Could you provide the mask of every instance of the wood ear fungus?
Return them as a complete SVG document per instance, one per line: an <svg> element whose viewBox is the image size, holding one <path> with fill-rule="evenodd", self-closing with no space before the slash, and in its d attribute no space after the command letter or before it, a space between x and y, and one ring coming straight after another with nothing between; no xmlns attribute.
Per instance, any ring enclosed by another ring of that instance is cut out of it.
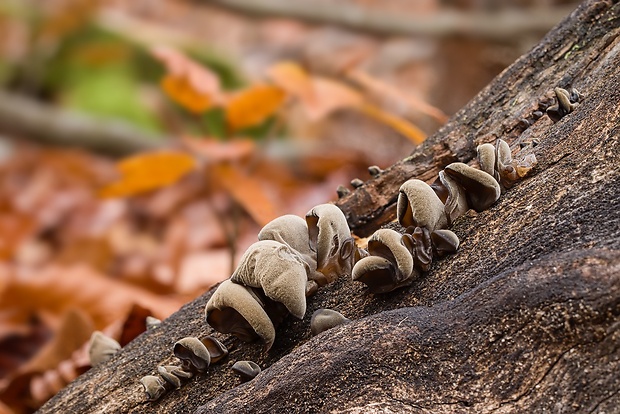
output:
<svg viewBox="0 0 620 414"><path fill-rule="evenodd" d="M339 325L350 322L350 320L340 313L336 311L329 309L317 309L313 314L310 322L311 332L313 336Z"/></svg>

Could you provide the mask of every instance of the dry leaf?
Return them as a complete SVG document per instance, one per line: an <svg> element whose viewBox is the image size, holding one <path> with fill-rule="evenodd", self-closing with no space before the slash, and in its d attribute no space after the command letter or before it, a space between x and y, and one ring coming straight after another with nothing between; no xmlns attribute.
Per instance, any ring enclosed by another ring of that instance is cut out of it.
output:
<svg viewBox="0 0 620 414"><path fill-rule="evenodd" d="M122 176L120 180L101 189L100 194L103 197L114 197L134 195L145 192L168 186L175 182L195 168L196 164L195 159L186 153L167 151L158 151L160 152L143 153L123 160L117 164L117 168L121 172Z"/></svg>
<svg viewBox="0 0 620 414"><path fill-rule="evenodd" d="M312 121L318 121L326 117L335 111L346 108L358 108L363 102L363 98L360 93L340 82L321 77L313 77L312 81L314 93L314 99L310 100L299 98L308 117Z"/></svg>
<svg viewBox="0 0 620 414"><path fill-rule="evenodd" d="M165 47L157 47L152 50L152 55L165 65L168 73L161 82L162 87L169 97L187 109L195 113L201 113L214 106L221 104L223 97L218 76L208 69L200 65L176 50Z"/></svg>
<svg viewBox="0 0 620 414"><path fill-rule="evenodd" d="M226 141L220 141L215 139L203 138L197 138L183 137L182 142L187 148L196 154L202 156L208 160L213 162L230 161L237 161L245 159L254 153L256 149L256 145L254 141L250 139L238 138Z"/></svg>
<svg viewBox="0 0 620 414"><path fill-rule="evenodd" d="M363 104L359 109L365 114L372 118L377 120L391 127L403 135L415 144L421 144L426 138L426 134L416 126L404 119L386 112L376 106L369 104Z"/></svg>
<svg viewBox="0 0 620 414"><path fill-rule="evenodd" d="M231 129L237 130L258 125L277 112L283 103L285 98L285 94L283 90L276 86L263 84L256 84L234 95L229 101L226 108L226 116L227 122Z"/></svg>
<svg viewBox="0 0 620 414"><path fill-rule="evenodd" d="M259 225L263 226L280 215L273 200L269 197L262 181L251 176L232 165L226 164L219 164L214 166L211 170L213 175L213 179L231 195L250 215Z"/></svg>
<svg viewBox="0 0 620 414"><path fill-rule="evenodd" d="M311 78L305 70L297 63L285 61L277 63L270 67L267 72L271 80L278 86L284 90L289 94L298 98L306 102L314 103L315 97L313 83Z"/></svg>

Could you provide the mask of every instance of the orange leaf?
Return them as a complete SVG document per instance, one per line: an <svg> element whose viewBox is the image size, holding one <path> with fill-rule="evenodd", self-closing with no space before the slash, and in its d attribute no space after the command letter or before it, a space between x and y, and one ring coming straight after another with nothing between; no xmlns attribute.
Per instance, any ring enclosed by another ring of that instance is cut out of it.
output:
<svg viewBox="0 0 620 414"><path fill-rule="evenodd" d="M123 176L118 182L112 183L101 189L100 194L103 197L116 197L134 195L163 187L169 186L175 182L195 168L196 164L194 157L184 153L167 151L161 151L137 155L123 160L116 165Z"/></svg>
<svg viewBox="0 0 620 414"><path fill-rule="evenodd" d="M263 226L280 215L275 206L275 204L270 198L265 190L262 182L248 175L231 165L227 164L219 164L213 166L213 171L214 179L246 210L259 225Z"/></svg>
<svg viewBox="0 0 620 414"><path fill-rule="evenodd" d="M364 104L360 108L361 111L367 115L389 126L403 135L414 143L419 144L423 142L426 138L426 134L415 125L399 117L386 112L376 106L368 104Z"/></svg>
<svg viewBox="0 0 620 414"><path fill-rule="evenodd" d="M270 78L276 85L280 87L288 93L307 102L314 102L315 96L312 80L306 71L299 65L293 62L279 62L270 67L267 72Z"/></svg>
<svg viewBox="0 0 620 414"><path fill-rule="evenodd" d="M281 106L284 101L285 95L284 91L276 86L263 84L259 84L250 87L233 96L228 103L226 113L227 121L230 127L235 130L258 125L276 112Z"/></svg>
<svg viewBox="0 0 620 414"><path fill-rule="evenodd" d="M169 97L190 111L197 113L203 112L215 105L220 104L223 98L219 80L216 74L195 62L181 53L173 49L165 47L157 47L152 50L152 55L165 65L168 73L161 82L162 87Z"/></svg>
<svg viewBox="0 0 620 414"><path fill-rule="evenodd" d="M315 121L319 121L337 110L347 108L358 108L363 102L363 98L361 94L353 89L342 83L322 77L313 77L312 82L314 93L314 99L308 100L300 97L301 102L310 120Z"/></svg>
<svg viewBox="0 0 620 414"><path fill-rule="evenodd" d="M234 161L244 159L251 155L256 150L256 145L253 140L240 138L226 141L221 141L213 139L201 139L197 138L183 137L182 139L183 143L188 149L196 154L204 156L208 160L216 162L221 161Z"/></svg>

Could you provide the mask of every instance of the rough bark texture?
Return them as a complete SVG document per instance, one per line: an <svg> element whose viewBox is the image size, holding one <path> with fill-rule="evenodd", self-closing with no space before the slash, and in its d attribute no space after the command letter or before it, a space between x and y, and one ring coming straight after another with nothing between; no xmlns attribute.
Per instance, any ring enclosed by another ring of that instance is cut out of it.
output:
<svg viewBox="0 0 620 414"><path fill-rule="evenodd" d="M364 286L343 278L324 288L309 300L307 314L301 322L288 317L278 328L276 341L270 353L262 354L260 345L244 344L216 333L232 351L226 360L155 402L146 402L138 380L171 359L171 345L181 337L214 334L203 320L203 310L211 291L182 308L156 329L140 336L107 363L84 374L45 405L39 412L138 412L151 413L190 412L396 412L617 412L620 405L620 228L620 36L620 6L617 1L586 1L529 53L506 70L439 131L409 157L338 202L356 233L365 235L393 218L398 186L411 176L433 181L439 170L452 161L472 161L476 145L502 137L515 147L535 139L540 144L525 146L517 156L534 153L540 162L532 175L506 192L490 210L461 217L452 228L462 241L458 253L434 263L431 270L409 287L380 297L365 293ZM545 94L556 86L575 87L585 95L577 109L555 124L545 115L527 128L520 119L529 118ZM320 307L338 310L354 321L310 338L310 314ZM265 370L254 380L241 386L229 368L236 360L254 360Z"/></svg>

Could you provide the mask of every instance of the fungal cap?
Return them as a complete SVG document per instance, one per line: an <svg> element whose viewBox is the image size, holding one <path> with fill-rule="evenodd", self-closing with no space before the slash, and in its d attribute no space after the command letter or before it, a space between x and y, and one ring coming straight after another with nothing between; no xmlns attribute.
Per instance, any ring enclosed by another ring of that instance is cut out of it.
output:
<svg viewBox="0 0 620 414"><path fill-rule="evenodd" d="M175 356L183 361L188 361L197 371L202 372L206 371L210 364L210 355L205 345L196 337L186 337L174 343L173 352Z"/></svg>
<svg viewBox="0 0 620 414"><path fill-rule="evenodd" d="M400 187L397 205L397 215L399 223L404 227L414 226L425 227L430 230L434 230L438 228L445 228L447 225L447 219L444 210L444 206L435 192L429 185L422 181L417 179L410 179Z"/></svg>
<svg viewBox="0 0 620 414"><path fill-rule="evenodd" d="M362 259L355 264L352 274L352 279L363 283L367 285L370 292L377 294L390 292L400 287L410 284L413 279L410 278L398 281L395 276L396 271L394 265L387 259L377 256L369 256Z"/></svg>
<svg viewBox="0 0 620 414"><path fill-rule="evenodd" d="M464 163L457 162L447 165L444 171L447 175L452 178L465 189L469 205L477 211L482 211L486 209L496 202L499 198L501 193L501 189L497 181L490 175L483 171L474 168Z"/></svg>
<svg viewBox="0 0 620 414"><path fill-rule="evenodd" d="M272 322L265 311L258 298L245 287L233 282L229 279L222 282L207 303L205 310L207 323L220 333L231 333L243 341L250 342L259 339L264 343L266 350L270 349L275 339L275 329Z"/></svg>
<svg viewBox="0 0 620 414"><path fill-rule="evenodd" d="M161 324L161 320L151 316L147 316L145 322L146 328L147 330L151 330L156 328Z"/></svg>
<svg viewBox="0 0 620 414"><path fill-rule="evenodd" d="M303 318L306 308L306 284L308 275L304 263L296 253L289 247L273 240L264 240L255 243L249 247L242 257L240 263L230 279L233 282L256 288L261 288L267 297L284 305L289 312L299 319Z"/></svg>
<svg viewBox="0 0 620 414"><path fill-rule="evenodd" d="M158 376L148 375L140 379L140 382L144 388L148 401L154 401L160 398L164 394L165 390L163 383Z"/></svg>
<svg viewBox="0 0 620 414"><path fill-rule="evenodd" d="M324 275L324 280L316 280L320 286L332 282L342 275L350 275L354 260L355 243L351 235L345 215L338 207L332 204L321 204L311 209L306 215L310 244L317 257L317 270Z"/></svg>
<svg viewBox="0 0 620 414"><path fill-rule="evenodd" d="M313 314L310 322L311 332L313 336L339 325L350 322L350 320L337 311L329 309L317 309Z"/></svg>
<svg viewBox="0 0 620 414"><path fill-rule="evenodd" d="M172 385L173 387L177 389L181 387L181 382L179 377L173 373L178 370L183 370L179 367L169 365L166 366L158 366L157 371L165 381Z"/></svg>
<svg viewBox="0 0 620 414"><path fill-rule="evenodd" d="M121 349L120 344L115 340L99 331L94 331L91 336L88 350L91 366L97 365L108 360Z"/></svg>
<svg viewBox="0 0 620 414"><path fill-rule="evenodd" d="M469 208L465 191L454 179L444 173L444 171L439 171L439 178L443 186L447 189L448 195L445 202L444 210L449 226L459 217L465 214Z"/></svg>
<svg viewBox="0 0 620 414"><path fill-rule="evenodd" d="M234 363L231 369L239 376L242 382L246 382L254 378L261 372L261 368L253 361L238 361Z"/></svg>
<svg viewBox="0 0 620 414"><path fill-rule="evenodd" d="M402 237L402 242L413 257L415 267L423 271L427 271L430 269L432 262L432 242L429 231L423 227L417 227L413 229L408 228L408 234L404 234Z"/></svg>
<svg viewBox="0 0 620 414"><path fill-rule="evenodd" d="M442 229L431 232L430 236L432 240L433 246L436 252L439 257L443 256L447 254L451 254L455 253L458 249L460 243L457 235L453 232L449 230L445 229Z"/></svg>
<svg viewBox="0 0 620 414"><path fill-rule="evenodd" d="M228 350L224 344L212 336L207 336L201 339L201 341L208 351L210 356L210 363L212 364L216 363L228 355Z"/></svg>
<svg viewBox="0 0 620 414"><path fill-rule="evenodd" d="M397 231L390 229L378 229L371 237L368 241L368 250L370 255L382 257L388 259L394 266L396 271L395 276L399 282L411 276L414 264L413 258L408 250L401 242L402 235Z"/></svg>
<svg viewBox="0 0 620 414"><path fill-rule="evenodd" d="M477 147L477 157L480 165L480 169L490 175L495 177L495 171L496 149L493 145L489 143L485 143Z"/></svg>

